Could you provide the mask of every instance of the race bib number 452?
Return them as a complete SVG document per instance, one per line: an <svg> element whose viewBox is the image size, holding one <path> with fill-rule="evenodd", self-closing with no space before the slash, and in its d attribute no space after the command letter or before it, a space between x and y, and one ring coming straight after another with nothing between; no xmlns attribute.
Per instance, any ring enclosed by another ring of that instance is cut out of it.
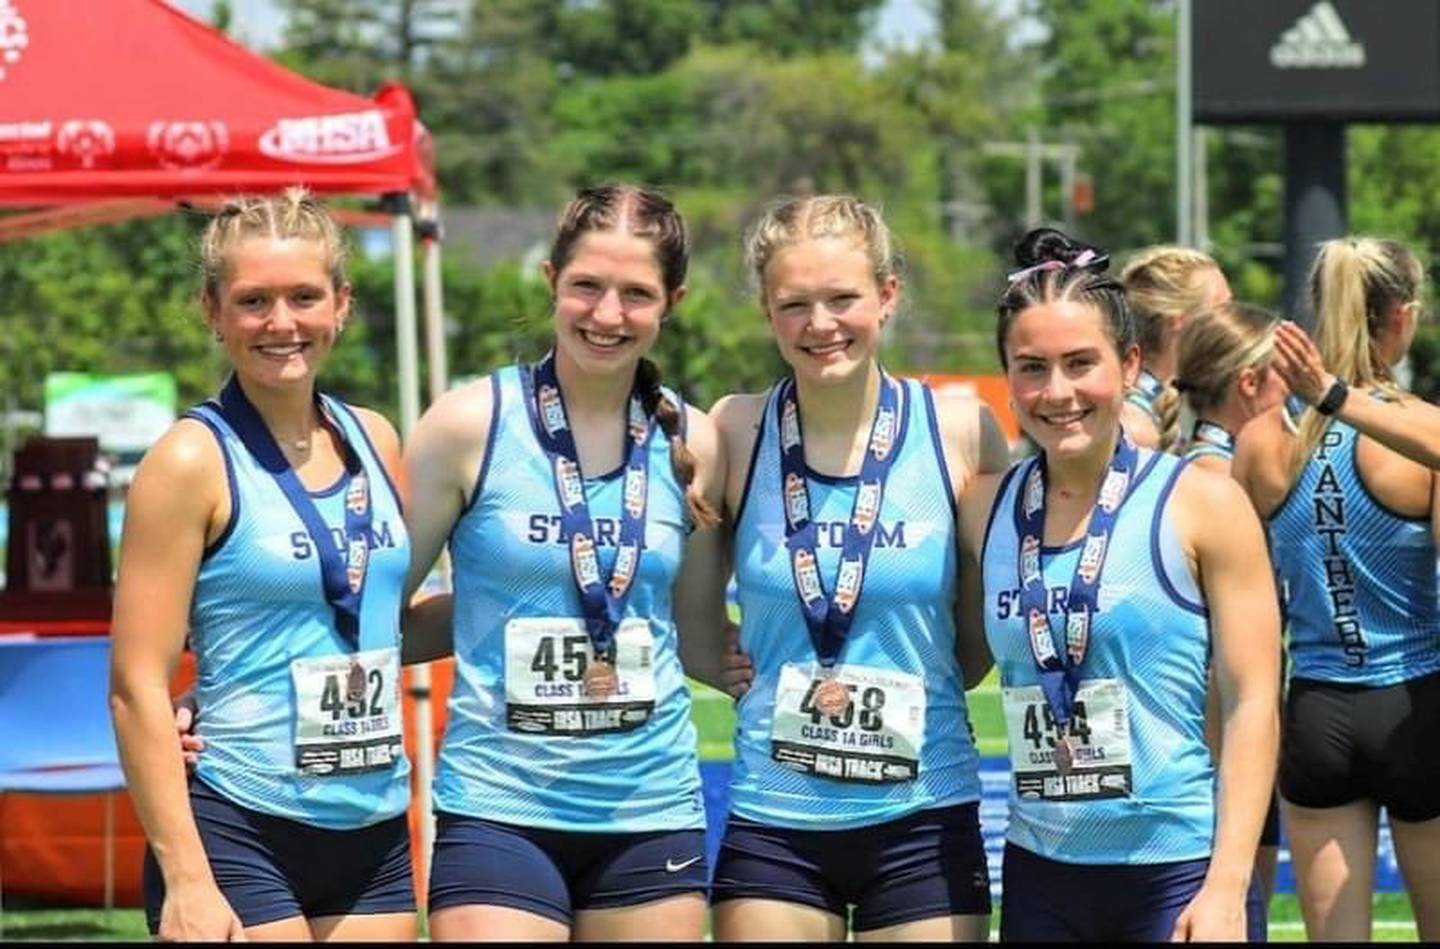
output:
<svg viewBox="0 0 1440 949"><path fill-rule="evenodd" d="M595 656L583 620L567 618L521 618L508 621L505 630L505 682L507 727L520 732L582 736L629 731L643 726L652 716L655 702L654 643L648 621L640 617L624 620L616 631L615 689L605 696L589 694L584 680Z"/></svg>
<svg viewBox="0 0 1440 949"><path fill-rule="evenodd" d="M399 698L400 666L398 649L386 648L352 654L293 660L290 669L296 697L295 762L297 772L308 777L337 777L392 768L404 757Z"/></svg>
<svg viewBox="0 0 1440 949"><path fill-rule="evenodd" d="M1077 801L1127 797L1132 793L1131 747L1128 717L1128 694L1123 683L1113 679L1083 681L1077 693L1071 718L1065 730L1074 765L1066 774L1056 766L1054 749L1061 731L1039 686L1004 688L1002 694L1016 794L1024 800Z"/></svg>
<svg viewBox="0 0 1440 949"><path fill-rule="evenodd" d="M783 665L775 701L770 754L775 761L794 770L834 780L862 783L887 783L913 780L918 774L920 755L924 740L926 698L923 678L895 671L852 665L839 666L835 674L850 696L844 709L830 716L816 706L816 692L822 681L817 663Z"/></svg>

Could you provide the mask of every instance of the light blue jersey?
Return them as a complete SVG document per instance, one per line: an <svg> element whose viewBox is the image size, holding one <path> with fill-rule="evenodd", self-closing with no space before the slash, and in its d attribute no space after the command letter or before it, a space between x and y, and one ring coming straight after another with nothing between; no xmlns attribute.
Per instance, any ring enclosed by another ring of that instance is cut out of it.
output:
<svg viewBox="0 0 1440 949"><path fill-rule="evenodd" d="M1118 513L1100 580L1098 607L1091 630L1074 722L1082 737L1071 739L1077 765L1067 774L1056 770L1051 750L1056 732L1043 696L1021 606L1016 499L1036 458L1013 467L994 504L983 550L986 634L1000 674L1013 772L1008 841L1045 858L1073 864L1154 864L1209 857L1215 824L1214 769L1203 731L1210 647L1207 615L1165 506L1185 462L1141 449L1138 472ZM1057 650L1065 650L1065 604L1084 541L1040 551L1051 634Z"/></svg>
<svg viewBox="0 0 1440 949"><path fill-rule="evenodd" d="M197 576L191 610L191 642L197 661L196 699L201 712L195 732L207 742L195 773L225 797L246 808L324 828L353 829L403 814L409 801L409 765L400 746L399 617L410 548L398 497L362 426L347 406L327 398L325 404L364 465L373 509L368 564L360 614L358 655L336 629L333 609L326 601L314 541L272 475L261 467L217 410L207 402L188 413L213 430L226 460L232 512L226 532L206 552ZM344 549L345 497L351 478L344 474L333 487L310 494L337 550ZM350 655L361 656L364 697L347 697L345 672L298 674L330 662L345 670ZM333 752L337 764L326 773L301 773L301 756ZM345 706L359 703L362 714L351 715ZM395 742L381 740L393 731Z"/></svg>
<svg viewBox="0 0 1440 949"><path fill-rule="evenodd" d="M1336 419L1328 426L1288 496L1270 517L1269 530L1277 568L1287 588L1291 675L1305 679L1380 687L1419 678L1440 670L1440 610L1437 606L1436 545L1429 517L1412 520L1389 511L1368 491L1356 466L1357 430Z"/></svg>
<svg viewBox="0 0 1440 949"><path fill-rule="evenodd" d="M817 711L808 695L816 655L794 587L785 538L777 413L777 389L768 397L735 537L735 570L742 617L741 644L756 668L752 686L741 700L731 787L731 812L746 819L788 828L843 829L883 823L922 810L979 800L978 767L959 670L954 656L956 579L955 509L931 396L920 382L904 381L894 463L887 480L856 615L839 657L842 679L853 687L851 708L834 718ZM831 478L809 471L806 479L817 536L816 559L825 591L833 591L839 557L856 492L856 478Z"/></svg>
<svg viewBox="0 0 1440 949"><path fill-rule="evenodd" d="M526 402L528 367L507 367L490 376L494 404L490 438L472 499L453 531L455 678L434 789L436 810L530 827L608 833L623 833L704 828L704 814L690 698L678 657L671 597L690 523L686 498L672 471L669 441L657 427L651 438L644 549L618 637L617 666L623 692L600 702L587 698L581 686L590 651L549 462L533 430ZM615 559L624 481L624 466L606 476L586 479L584 487L594 522L602 578L609 576Z"/></svg>

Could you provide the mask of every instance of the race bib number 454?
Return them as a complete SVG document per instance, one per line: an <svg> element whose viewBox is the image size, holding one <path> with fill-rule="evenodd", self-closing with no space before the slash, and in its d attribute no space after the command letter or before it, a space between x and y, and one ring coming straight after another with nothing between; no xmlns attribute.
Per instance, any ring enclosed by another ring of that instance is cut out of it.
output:
<svg viewBox="0 0 1440 949"><path fill-rule="evenodd" d="M293 660L291 674L296 697L295 762L297 772L308 777L337 777L392 768L404 757L399 698L400 666L398 649L386 648L352 654Z"/></svg>
<svg viewBox="0 0 1440 949"><path fill-rule="evenodd" d="M819 777L858 783L906 782L918 776L920 752L923 747L926 700L923 678L886 669L848 665L840 666L834 673L851 698L840 712L829 716L816 705L816 692L823 681L816 663L783 665L775 701L771 741L771 757L784 766Z"/></svg>
<svg viewBox="0 0 1440 949"><path fill-rule="evenodd" d="M1073 757L1073 767L1065 774L1056 766L1054 749L1061 731L1039 686L1004 688L1002 692L1016 793L1024 800L1078 801L1126 797L1132 793L1131 747L1128 717L1128 694L1123 683L1111 678L1082 682L1076 696L1073 712L1065 732Z"/></svg>
<svg viewBox="0 0 1440 949"><path fill-rule="evenodd" d="M567 618L521 618L508 621L505 631L505 680L507 725L511 730L539 734L560 734L580 736L629 731L643 726L653 714L655 701L654 644L648 621L640 617L623 620L616 632L615 689L606 696L588 694L584 677L595 656L583 620Z"/></svg>

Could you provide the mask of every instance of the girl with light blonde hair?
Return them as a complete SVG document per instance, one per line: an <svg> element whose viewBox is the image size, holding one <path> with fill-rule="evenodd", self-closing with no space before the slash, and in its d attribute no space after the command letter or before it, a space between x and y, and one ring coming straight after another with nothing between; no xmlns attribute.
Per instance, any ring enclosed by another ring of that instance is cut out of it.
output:
<svg viewBox="0 0 1440 949"><path fill-rule="evenodd" d="M1182 246L1161 245L1142 250L1127 263L1120 276L1129 308L1135 321L1142 362L1140 375L1127 394L1121 418L1126 430L1141 447L1169 447L1178 435L1178 401L1169 384L1176 374L1178 336L1190 314L1227 302L1232 293L1215 259L1200 251Z"/></svg>
<svg viewBox="0 0 1440 949"><path fill-rule="evenodd" d="M1180 395L1180 440L1176 447L1182 456L1195 458L1195 463L1228 474L1234 451L1234 438L1246 422L1281 403L1287 393L1282 379L1269 368L1278 316L1260 307L1233 301L1195 314L1187 321L1178 338L1177 375L1172 385Z"/></svg>
<svg viewBox="0 0 1440 949"><path fill-rule="evenodd" d="M1351 236L1323 243L1310 280L1319 337L1318 360L1297 327L1277 330L1275 359L1307 407L1279 406L1252 422L1241 435L1233 470L1268 523L1275 563L1287 589L1291 678L1286 698L1279 777L1304 920L1311 940L1365 940L1371 937L1371 899L1379 810L1386 809L1422 941L1440 937L1440 762L1431 749L1433 724L1440 719L1440 612L1435 571L1436 539L1440 534L1440 477L1419 463L1432 410L1397 388L1392 368L1409 349L1419 316L1424 270L1415 254L1397 241Z"/></svg>

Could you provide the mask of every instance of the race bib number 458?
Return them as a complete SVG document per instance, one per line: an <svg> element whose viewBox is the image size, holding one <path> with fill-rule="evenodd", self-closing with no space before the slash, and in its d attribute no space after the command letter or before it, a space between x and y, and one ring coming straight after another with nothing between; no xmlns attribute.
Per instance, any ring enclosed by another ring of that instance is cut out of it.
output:
<svg viewBox="0 0 1440 949"><path fill-rule="evenodd" d="M771 758L789 768L829 779L861 783L887 783L913 780L918 774L920 755L924 740L926 698L923 678L890 670L848 665L838 667L835 675L850 695L845 709L828 716L816 704L816 692L822 680L816 663L783 665L775 701L771 740Z"/></svg>
<svg viewBox="0 0 1440 949"><path fill-rule="evenodd" d="M641 618L626 619L616 631L616 689L606 696L589 695L584 677L595 657L583 621L569 618L521 618L508 621L505 630L506 663L505 667L506 721L511 730L530 733L584 736L633 730L645 724L653 713L655 701L654 644L648 621Z"/></svg>
<svg viewBox="0 0 1440 949"><path fill-rule="evenodd" d="M1023 800L1078 801L1126 797L1132 793L1131 749L1128 716L1128 694L1123 683L1113 679L1083 681L1076 695L1072 716L1064 733L1072 751L1073 767L1065 774L1056 766L1054 749L1061 731L1039 686L1004 688L1002 692L1016 793Z"/></svg>
<svg viewBox="0 0 1440 949"><path fill-rule="evenodd" d="M308 777L336 777L392 768L404 757L399 705L400 669L398 649L386 648L352 654L293 660L291 674L296 697L295 765L298 772Z"/></svg>

